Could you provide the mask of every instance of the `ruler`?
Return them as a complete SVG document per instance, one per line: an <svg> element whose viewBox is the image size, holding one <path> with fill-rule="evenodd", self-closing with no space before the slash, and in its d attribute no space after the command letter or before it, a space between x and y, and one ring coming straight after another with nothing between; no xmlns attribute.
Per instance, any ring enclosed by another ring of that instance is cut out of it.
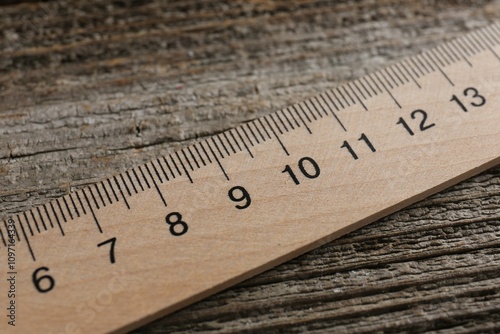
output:
<svg viewBox="0 0 500 334"><path fill-rule="evenodd" d="M7 312L0 325L1 332L34 333L70 333L125 332L174 311L303 253L495 165L500 162L500 25L495 24L463 36L269 115L243 124L164 157L159 158L29 210L4 219L0 224L1 305Z"/></svg>

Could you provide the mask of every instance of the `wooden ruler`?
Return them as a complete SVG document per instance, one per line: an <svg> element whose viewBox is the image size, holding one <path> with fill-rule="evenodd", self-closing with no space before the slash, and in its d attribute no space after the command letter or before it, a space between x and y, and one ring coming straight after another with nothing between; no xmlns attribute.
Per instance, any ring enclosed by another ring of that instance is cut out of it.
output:
<svg viewBox="0 0 500 334"><path fill-rule="evenodd" d="M0 223L0 293L3 313L0 331L22 333L78 333L123 332L169 313L283 262L499 163L500 153L500 25L493 25L437 47L265 117L257 119L140 166L4 220Z"/></svg>

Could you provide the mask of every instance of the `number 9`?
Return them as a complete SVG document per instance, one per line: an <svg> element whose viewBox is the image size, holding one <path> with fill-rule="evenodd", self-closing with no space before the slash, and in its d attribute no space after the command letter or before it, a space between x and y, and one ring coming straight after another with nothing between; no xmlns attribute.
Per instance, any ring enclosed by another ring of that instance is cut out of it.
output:
<svg viewBox="0 0 500 334"><path fill-rule="evenodd" d="M235 205L236 208L241 210L249 207L251 203L251 199L250 195L244 187L240 186L234 186L229 190L228 195L230 199L234 202L240 202L245 201L245 203L240 205ZM235 193L241 196L235 196Z"/></svg>

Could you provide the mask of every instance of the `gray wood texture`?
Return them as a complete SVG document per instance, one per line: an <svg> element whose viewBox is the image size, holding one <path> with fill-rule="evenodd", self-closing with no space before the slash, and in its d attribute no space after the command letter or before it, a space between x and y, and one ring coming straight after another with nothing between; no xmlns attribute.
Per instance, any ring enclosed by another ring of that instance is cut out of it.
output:
<svg viewBox="0 0 500 334"><path fill-rule="evenodd" d="M338 1L144 1L140 0L106 1L95 0L75 2L58 0L46 2L3 3L0 7L0 206L1 218L149 160L236 125L305 98L473 28L484 26L500 17L500 1ZM205 300L134 331L138 333L227 332L343 332L352 333L437 331L443 333L500 332L500 170L499 166L322 247Z"/></svg>

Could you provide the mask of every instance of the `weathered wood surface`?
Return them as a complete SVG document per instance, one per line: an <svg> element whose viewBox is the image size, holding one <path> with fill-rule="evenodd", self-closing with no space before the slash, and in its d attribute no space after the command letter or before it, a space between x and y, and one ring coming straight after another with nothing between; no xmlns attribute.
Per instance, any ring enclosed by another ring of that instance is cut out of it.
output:
<svg viewBox="0 0 500 334"><path fill-rule="evenodd" d="M331 2L315 1L125 1L108 4L103 1L28 3L0 5L0 216L14 213L110 175L185 146L197 138L213 134L305 98L345 80L354 78L399 58L473 28L484 26L500 17L500 1L431 1L423 3L389 1ZM500 171L497 167L402 211L194 305L140 329L135 333L180 332L231 332L248 331L271 332L331 331L340 332L390 332L439 330L443 332L500 332Z"/></svg>

